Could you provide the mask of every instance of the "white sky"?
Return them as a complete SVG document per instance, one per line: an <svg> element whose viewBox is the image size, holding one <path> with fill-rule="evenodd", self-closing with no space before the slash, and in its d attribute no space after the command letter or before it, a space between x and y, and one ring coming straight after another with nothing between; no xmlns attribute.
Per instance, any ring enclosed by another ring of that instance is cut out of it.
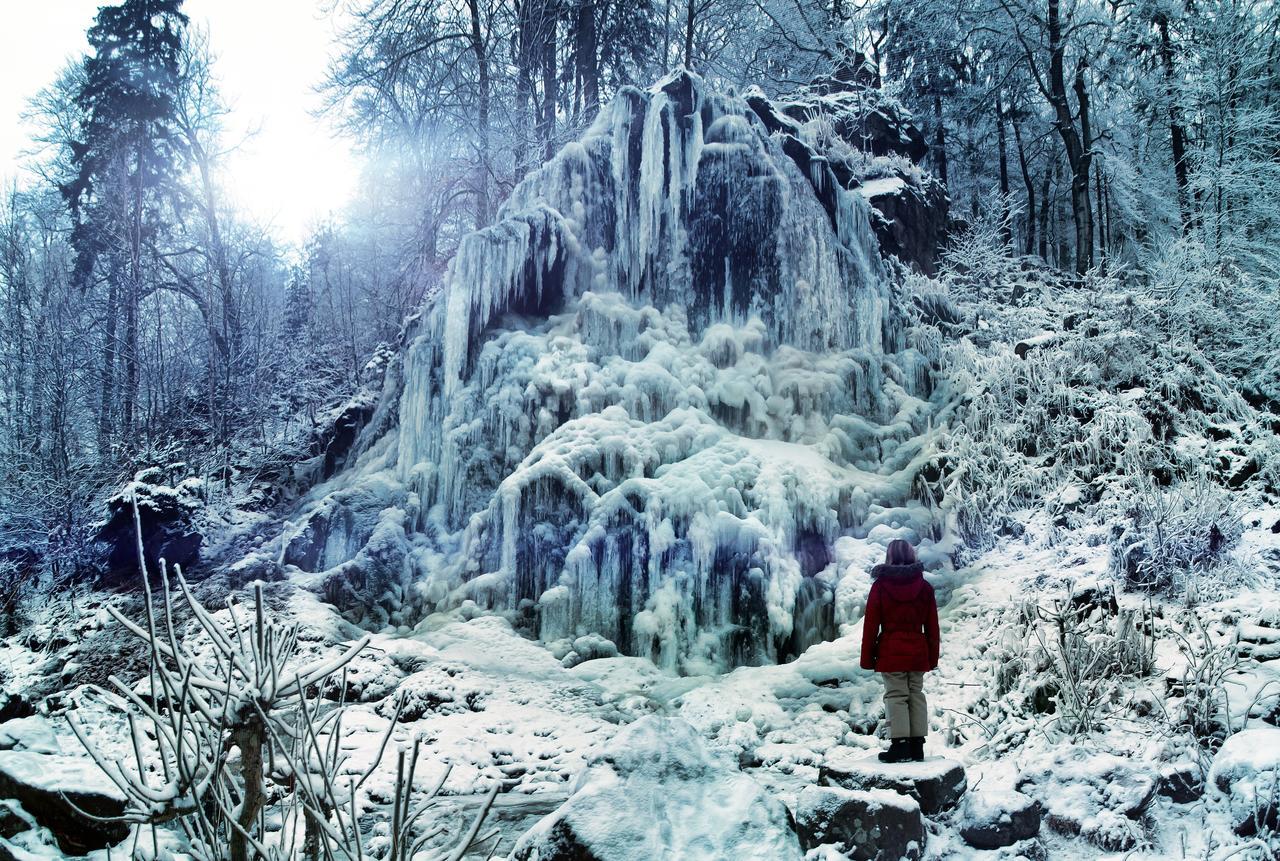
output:
<svg viewBox="0 0 1280 861"><path fill-rule="evenodd" d="M243 142L229 157L225 179L228 192L257 219L272 226L279 239L300 243L312 222L341 207L349 198L357 180L358 164L345 140L337 138L328 120L311 116L322 100L314 88L325 73L336 28L328 11L334 0L187 0L182 7L193 23L207 30L215 57L214 71L231 113L225 119L227 143ZM26 181L20 166L20 153L28 147L32 131L19 119L28 99L53 81L68 59L88 52L85 34L103 0L0 0L0 179Z"/></svg>

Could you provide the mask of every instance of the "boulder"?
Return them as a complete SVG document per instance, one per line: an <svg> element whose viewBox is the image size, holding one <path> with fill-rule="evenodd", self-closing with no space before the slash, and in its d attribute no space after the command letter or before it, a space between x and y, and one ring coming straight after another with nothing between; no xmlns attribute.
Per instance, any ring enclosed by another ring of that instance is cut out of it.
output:
<svg viewBox="0 0 1280 861"><path fill-rule="evenodd" d="M1157 792L1162 796L1170 798L1174 803L1182 804L1194 802L1204 795L1204 777L1200 768L1196 763L1186 760L1164 765L1160 768L1157 783Z"/></svg>
<svg viewBox="0 0 1280 861"><path fill-rule="evenodd" d="M1280 729L1268 724L1243 730L1227 739L1215 757L1209 775L1212 785L1225 797L1236 833L1242 836L1252 836L1261 832L1274 832L1280 830L1280 763Z"/></svg>
<svg viewBox="0 0 1280 861"><path fill-rule="evenodd" d="M933 816L954 806L967 790L967 781L963 767L956 761L935 757L920 762L888 764L880 762L876 756L867 756L865 751L857 748L835 748L828 752L820 771L820 778L825 782L848 789L864 790L883 789L899 792L916 799L924 816Z"/></svg>
<svg viewBox="0 0 1280 861"><path fill-rule="evenodd" d="M1043 807L1045 823L1057 832L1071 836L1080 836L1109 851L1125 851L1135 846L1142 832L1137 822L1156 794L1156 780L1144 769L1136 768L1124 758L1075 746L1067 746L1033 763L1019 775L1015 788L1038 800Z"/></svg>
<svg viewBox="0 0 1280 861"><path fill-rule="evenodd" d="M114 587L135 585L139 582L137 542L134 519L134 502L136 505L148 570L155 576L161 558L172 568L175 564L187 568L197 563L204 538L195 524L196 516L203 507L204 484L200 478L188 478L170 486L168 476L159 467L141 471L126 485L107 501L108 517L97 528L95 538L105 549L104 567L99 577L104 584Z"/></svg>
<svg viewBox="0 0 1280 861"><path fill-rule="evenodd" d="M855 861L894 861L920 858L925 842L925 832L920 807L914 799L891 791L877 789L861 791L811 785L805 787L798 796L796 814L797 831L806 850L828 843Z"/></svg>
<svg viewBox="0 0 1280 861"><path fill-rule="evenodd" d="M0 750L8 750L29 751L39 753L61 753L61 748L53 728L48 719L42 716L29 716L0 723Z"/></svg>
<svg viewBox="0 0 1280 861"><path fill-rule="evenodd" d="M1041 821L1041 807L1038 801L1018 791L983 791L969 793L966 797L959 826L960 836L972 847L987 850L1002 848L1035 837L1039 832Z"/></svg>
<svg viewBox="0 0 1280 861"><path fill-rule="evenodd" d="M511 856L514 861L657 861L663 859L723 858L738 861L799 861L803 855L786 806L725 757L711 752L691 724L679 719L645 716L620 731L588 763L568 800L519 839Z"/></svg>
<svg viewBox="0 0 1280 861"><path fill-rule="evenodd" d="M15 799L37 823L51 831L63 852L79 856L120 842L128 836L129 828L122 822L101 819L122 816L126 802L124 796L92 760L81 756L41 754L28 751L0 751L0 798Z"/></svg>

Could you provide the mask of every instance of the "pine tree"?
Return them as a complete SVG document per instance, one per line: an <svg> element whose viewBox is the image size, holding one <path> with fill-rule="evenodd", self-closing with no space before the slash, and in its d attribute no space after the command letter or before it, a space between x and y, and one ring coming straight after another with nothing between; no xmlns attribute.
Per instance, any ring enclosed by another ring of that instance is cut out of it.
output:
<svg viewBox="0 0 1280 861"><path fill-rule="evenodd" d="M81 112L84 138L73 146L74 176L60 188L74 216L72 242L76 252L75 278L82 292L88 291L100 278L106 285L99 430L99 457L109 459L114 442L133 444L139 375L138 339L140 302L144 294L144 251L159 227L154 206L172 177L177 139L173 133L175 92L186 16L179 11L181 0L127 0L119 5L102 7L87 35L94 54L84 60L84 81L75 101Z"/></svg>

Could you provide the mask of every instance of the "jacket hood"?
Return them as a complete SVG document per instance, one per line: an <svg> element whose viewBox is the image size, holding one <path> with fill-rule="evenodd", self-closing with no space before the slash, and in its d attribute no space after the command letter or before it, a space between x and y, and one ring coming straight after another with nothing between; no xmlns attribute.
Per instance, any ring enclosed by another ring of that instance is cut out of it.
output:
<svg viewBox="0 0 1280 861"><path fill-rule="evenodd" d="M872 580L879 581L892 598L898 601L910 601L915 599L925 587L926 583L923 577L924 570L923 565L918 562L906 565L879 564L873 567L870 572Z"/></svg>

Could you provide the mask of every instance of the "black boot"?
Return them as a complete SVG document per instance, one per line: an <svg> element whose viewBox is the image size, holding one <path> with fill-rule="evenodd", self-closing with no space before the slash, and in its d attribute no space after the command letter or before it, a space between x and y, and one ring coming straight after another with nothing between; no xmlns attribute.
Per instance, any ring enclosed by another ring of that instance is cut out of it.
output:
<svg viewBox="0 0 1280 861"><path fill-rule="evenodd" d="M877 758L882 762L887 763L899 763L912 761L912 749L911 740L905 737L892 739L888 750L880 753Z"/></svg>
<svg viewBox="0 0 1280 861"><path fill-rule="evenodd" d="M910 746L910 756L912 761L920 762L925 759L924 749L925 737L912 737L908 739Z"/></svg>

